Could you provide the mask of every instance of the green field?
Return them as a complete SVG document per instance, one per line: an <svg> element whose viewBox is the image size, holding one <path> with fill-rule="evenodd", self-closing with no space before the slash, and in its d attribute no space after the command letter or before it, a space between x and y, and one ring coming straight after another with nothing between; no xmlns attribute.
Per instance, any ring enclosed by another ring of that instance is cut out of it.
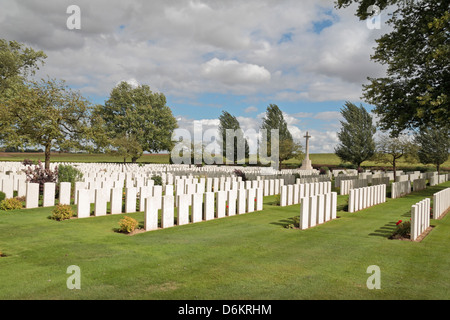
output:
<svg viewBox="0 0 450 320"><path fill-rule="evenodd" d="M123 158L107 154L90 154L56 153L52 153L51 158L51 162L98 162L121 163L123 162ZM328 166L331 168L338 167L342 167L343 164L339 157L332 153L330 154L310 154L310 157L312 164L315 168L319 168L322 166ZM39 160L44 161L44 153L0 153L0 161L22 161L25 159L29 159L35 161ZM139 163L169 163L170 154L145 154L136 161ZM418 163L409 163L401 159L397 163L398 169L413 170L420 168L421 171L428 170L436 170L436 167L432 165L425 165ZM390 169L393 167L388 163L376 163L372 161L366 161L362 163L362 167L369 168L375 167L380 168ZM283 162L284 165L295 168L300 166L302 162L292 159ZM450 171L450 158L440 166L443 170ZM349 163L344 163L344 165L349 165Z"/></svg>
<svg viewBox="0 0 450 320"><path fill-rule="evenodd" d="M450 185L450 181L398 199L388 199L385 203L354 213L341 211L348 196L338 196L338 219L306 230L288 229L284 226L292 222L292 217L299 214L299 205L280 207L273 205L274 196L264 198L264 211L131 235L117 233L118 221L126 214L82 219L73 219L60 222L48 219L52 208L43 208L0 212L0 250L6 256L0 257L0 299L211 299L215 300L230 299L364 299L450 299L450 214L430 223L435 227L422 242L414 242L388 239L399 219L409 219L411 205ZM66 272L70 265L79 266L81 271L81 290L69 290L65 284L69 276ZM369 276L366 269L372 265L379 266L381 274L381 289L367 289L366 282ZM141 213L127 214L143 224L145 216Z"/></svg>

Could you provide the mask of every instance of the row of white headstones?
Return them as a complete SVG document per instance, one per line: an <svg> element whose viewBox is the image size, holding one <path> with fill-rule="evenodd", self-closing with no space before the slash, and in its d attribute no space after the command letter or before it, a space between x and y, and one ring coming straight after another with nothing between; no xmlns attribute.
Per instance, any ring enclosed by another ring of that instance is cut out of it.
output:
<svg viewBox="0 0 450 320"><path fill-rule="evenodd" d="M138 211L145 211L145 230L151 230L169 227L175 225L175 208L177 208L177 217L176 224L181 225L191 222L203 221L250 212L263 210L263 196L278 194L282 191L285 196L285 190L306 190L304 194L297 193L300 200L303 196L309 198L316 197L319 192L326 196L331 195L329 182L290 185L285 186L282 179L239 181L232 179L223 181L212 179L212 183L208 183L209 179L205 181L189 179L178 179L176 185L155 186L150 179L147 186L131 187L94 188L97 184L76 183L76 193L77 214L78 218L91 217L91 203L94 203L94 216L102 216L108 214L132 213ZM325 218L310 219L309 227L329 220L336 215L336 201L323 205L313 206L317 212L313 213L309 209L307 213ZM35 183L26 183L26 208L33 208L38 207L39 199L39 185ZM56 183L45 183L43 191L43 206L54 206ZM70 204L71 183L60 182L59 199L59 204ZM218 191L205 191L205 185L217 186ZM157 225L157 216L161 211L161 224ZM107 212L108 202L111 209ZM286 197L293 200L298 197Z"/></svg>

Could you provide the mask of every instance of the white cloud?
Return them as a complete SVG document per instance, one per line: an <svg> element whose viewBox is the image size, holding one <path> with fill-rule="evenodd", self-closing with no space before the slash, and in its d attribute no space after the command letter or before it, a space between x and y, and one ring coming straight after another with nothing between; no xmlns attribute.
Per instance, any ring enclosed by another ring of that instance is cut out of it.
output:
<svg viewBox="0 0 450 320"><path fill-rule="evenodd" d="M267 82L270 80L270 72L263 67L257 65L239 62L235 60L221 60L216 58L215 57L202 65L202 73L205 77L216 80L225 84L231 85L248 84L255 84Z"/></svg>
<svg viewBox="0 0 450 320"><path fill-rule="evenodd" d="M0 22L2 38L19 41L45 52L49 56L36 77L48 76L64 80L87 96L107 97L114 86L122 80L151 85L152 91L158 90L184 107L207 105L233 107L222 101L203 101L198 97L216 93L239 95L238 99L252 106L229 111L240 116L258 112L257 102L288 102L361 101L362 85L368 76L380 76L385 70L369 60L376 44L374 40L390 29L383 24L381 30L371 30L354 15L357 4L352 4L349 8L336 10L332 1L326 0L250 0L168 1L160 0L144 1L78 0L77 4L81 10L81 30L67 30L67 7L73 3L69 0L23 1L1 0ZM298 109L303 112L287 114L286 119L295 136L302 136L304 129L312 123L322 125L325 132L314 132L318 149L328 150L335 139L332 131L338 127L337 111L330 110ZM238 117L242 127L258 129L264 112L252 117ZM319 33L313 32L315 23L330 19L333 23ZM181 116L181 126L192 127L192 120ZM200 122L205 128L214 126L213 119L204 119ZM191 118L207 118L202 114L191 114Z"/></svg>
<svg viewBox="0 0 450 320"><path fill-rule="evenodd" d="M245 114L246 113L250 113L258 111L258 110L257 108L253 106L250 106L244 109Z"/></svg>

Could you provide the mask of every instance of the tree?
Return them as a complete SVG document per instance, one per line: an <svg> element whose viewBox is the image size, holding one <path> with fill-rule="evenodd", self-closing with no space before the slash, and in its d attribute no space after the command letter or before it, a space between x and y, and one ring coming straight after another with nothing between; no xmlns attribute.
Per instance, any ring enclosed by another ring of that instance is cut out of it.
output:
<svg viewBox="0 0 450 320"><path fill-rule="evenodd" d="M341 131L337 133L340 141L334 152L344 161L350 162L360 168L361 163L371 158L375 152L375 143L373 137L376 131L376 127L373 125L371 116L361 104L359 108L351 102L346 102L344 108L340 110L345 121L340 121L342 126Z"/></svg>
<svg viewBox="0 0 450 320"><path fill-rule="evenodd" d="M281 162L291 158L298 155L300 145L294 142L292 135L288 129L286 121L282 112L276 104L270 104L267 108L265 117L263 119L261 127L262 130L267 130L267 140L261 142L263 143L267 142L267 155L270 156L271 144L271 130L276 129L278 130L278 141L277 141L279 148L279 161Z"/></svg>
<svg viewBox="0 0 450 320"><path fill-rule="evenodd" d="M380 116L379 126L384 130L390 129L397 134L406 129L412 129L430 125L436 125L440 127L450 127L450 121L450 22L450 13L448 1L429 1L423 0L415 1L381 0L372 1L360 0L337 0L337 8L345 7L354 2L360 3L356 14L362 19L366 19L370 14L369 5L376 5L383 9L390 6L395 9L387 23L392 27L392 31L383 35L377 42L375 53L370 59L387 66L387 72L385 77L377 78L368 78L370 83L363 86L365 100L375 106L374 113Z"/></svg>
<svg viewBox="0 0 450 320"><path fill-rule="evenodd" d="M5 142L8 146L40 145L44 147L45 159L45 169L48 170L50 165L50 153L53 148L58 148L63 150L75 148L84 148L84 143L88 141L90 132L89 127L89 121L90 104L79 92L73 91L64 85L64 81L51 80L43 80L39 82L33 82L23 89L20 95L16 95L8 99L0 115L0 121Z"/></svg>
<svg viewBox="0 0 450 320"><path fill-rule="evenodd" d="M118 137L111 140L111 144L117 149L112 152L124 158L124 163L126 163L126 159L129 157L132 159L137 159L142 156L143 152L142 148L138 140L135 136L131 135L125 135Z"/></svg>
<svg viewBox="0 0 450 320"><path fill-rule="evenodd" d="M0 98L4 98L13 94L19 89L18 86L22 86L27 80L28 76L35 75L35 71L39 69L39 63L43 64L44 60L47 56L41 51L36 51L15 41L8 41L4 39L0 39Z"/></svg>
<svg viewBox="0 0 450 320"><path fill-rule="evenodd" d="M222 145L222 155L229 161L236 163L244 161L249 157L249 146L247 141L244 137L243 132L238 121L235 116L226 111L222 111L222 113L219 117L220 122L219 125L219 136L218 141L219 145ZM228 140L226 139L228 134Z"/></svg>
<svg viewBox="0 0 450 320"><path fill-rule="evenodd" d="M396 172L397 162L400 158L404 157L408 162L412 162L415 157L416 149L414 143L405 135L401 135L396 137L392 137L386 134L381 136L378 142L376 142L376 153L374 157L374 160L379 163L383 163L388 162L393 166L394 177L396 176Z"/></svg>
<svg viewBox="0 0 450 320"><path fill-rule="evenodd" d="M426 164L432 164L436 165L438 173L440 173L440 165L446 161L449 157L450 143L450 128L440 128L436 126L431 127L422 127L419 131L415 136L415 141L418 146L418 150L417 154L419 159L421 163Z"/></svg>
<svg viewBox="0 0 450 320"><path fill-rule="evenodd" d="M173 147L172 136L173 131L177 128L177 123L170 109L166 104L166 97L161 93L153 93L148 85L141 85L134 87L126 82L122 82L111 90L109 99L102 105L97 106L93 114L93 119L101 119L101 126L105 135L99 135L103 138L95 141L102 147L116 148L120 147L116 139L126 139L133 140L138 144L143 152L157 152L165 150L169 150ZM140 155L134 147L134 155L130 153L132 162L136 162ZM103 139L105 137L109 138L107 140Z"/></svg>
<svg viewBox="0 0 450 320"><path fill-rule="evenodd" d="M7 144L11 128L11 119L8 118L8 110L10 109L8 100L26 94L28 77L35 74L35 70L39 69L39 65L47 56L41 51L36 51L15 41L8 41L4 39L0 39L0 143Z"/></svg>

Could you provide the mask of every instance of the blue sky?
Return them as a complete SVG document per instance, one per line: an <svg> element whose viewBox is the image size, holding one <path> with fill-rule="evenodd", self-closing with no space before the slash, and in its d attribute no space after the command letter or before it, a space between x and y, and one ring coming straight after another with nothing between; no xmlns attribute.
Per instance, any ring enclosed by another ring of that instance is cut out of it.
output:
<svg viewBox="0 0 450 320"><path fill-rule="evenodd" d="M359 21L354 14L356 9L353 5L346 9L336 10L333 1L255 0L240 1L236 0L146 1L135 0L127 1L80 1L58 0L23 2L0 0L0 37L21 42L45 52L49 56L37 76L64 79L69 87L79 90L94 103L103 103L114 86L121 81L149 85L153 91L163 92L181 128L191 130L194 122L202 123L205 129L217 127L218 118L224 109L237 117L243 129L258 129L268 104L277 104L284 113L292 134L303 143L306 130L311 134L311 152L333 152L340 126L340 109L346 101L364 105L369 111L372 107L361 101L362 87L368 76L382 76L384 69L369 60L376 40L387 29L383 24L380 30L369 29L364 21ZM68 5L77 4L80 9L81 30L68 30L66 22L71 15L66 12Z"/></svg>

